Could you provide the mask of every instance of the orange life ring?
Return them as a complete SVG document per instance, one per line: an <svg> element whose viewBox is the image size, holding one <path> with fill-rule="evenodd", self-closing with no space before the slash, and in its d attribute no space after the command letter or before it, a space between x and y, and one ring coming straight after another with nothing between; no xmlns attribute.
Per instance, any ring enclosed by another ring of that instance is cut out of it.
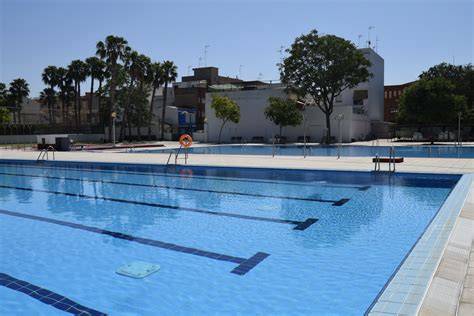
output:
<svg viewBox="0 0 474 316"><path fill-rule="evenodd" d="M181 145L186 148L190 147L192 144L192 138L191 136L187 134L184 134L180 136L179 141L180 145Z"/></svg>

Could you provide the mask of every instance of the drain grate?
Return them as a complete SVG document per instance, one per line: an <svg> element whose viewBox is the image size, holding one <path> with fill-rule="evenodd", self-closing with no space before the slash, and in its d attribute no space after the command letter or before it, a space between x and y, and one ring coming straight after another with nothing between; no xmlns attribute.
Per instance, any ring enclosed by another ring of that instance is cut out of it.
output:
<svg viewBox="0 0 474 316"><path fill-rule="evenodd" d="M143 278L159 270L160 266L156 264L140 261L135 261L131 263L121 267L116 271L116 273L122 275L134 278Z"/></svg>

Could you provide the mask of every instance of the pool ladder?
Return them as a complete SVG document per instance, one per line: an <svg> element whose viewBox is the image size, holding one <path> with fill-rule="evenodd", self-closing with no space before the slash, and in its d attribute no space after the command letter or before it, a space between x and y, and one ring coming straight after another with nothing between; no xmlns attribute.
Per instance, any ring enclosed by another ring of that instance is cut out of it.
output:
<svg viewBox="0 0 474 316"><path fill-rule="evenodd" d="M184 159L186 165L187 163L188 156L188 152L187 148L184 148L184 158L179 158L179 154L181 153L181 149L183 148L182 144L177 150L171 150L171 151L168 158L166 165L168 165L170 164L170 160L172 155L175 154L175 160L174 158L175 163L174 163L176 166L178 159Z"/></svg>
<svg viewBox="0 0 474 316"><path fill-rule="evenodd" d="M55 148L52 146L48 146L47 149L42 149L37 159L37 161L40 161L49 160L49 152L51 149L52 153L52 160L55 160Z"/></svg>
<svg viewBox="0 0 474 316"><path fill-rule="evenodd" d="M395 147L393 146L391 146L389 152L389 157L388 161L389 167L389 172L394 172L396 171L395 152ZM381 168L380 157L378 153L378 151L375 158L375 172L380 171ZM393 171L392 168L392 163L393 165Z"/></svg>

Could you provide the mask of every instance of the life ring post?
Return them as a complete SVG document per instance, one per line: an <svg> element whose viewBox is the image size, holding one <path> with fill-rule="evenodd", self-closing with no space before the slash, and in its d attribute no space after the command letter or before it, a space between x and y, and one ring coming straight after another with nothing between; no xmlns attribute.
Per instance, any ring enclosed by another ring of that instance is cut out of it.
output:
<svg viewBox="0 0 474 316"><path fill-rule="evenodd" d="M192 145L193 140L191 136L187 134L184 134L180 136L179 141L180 145L184 147L185 148L191 147Z"/></svg>

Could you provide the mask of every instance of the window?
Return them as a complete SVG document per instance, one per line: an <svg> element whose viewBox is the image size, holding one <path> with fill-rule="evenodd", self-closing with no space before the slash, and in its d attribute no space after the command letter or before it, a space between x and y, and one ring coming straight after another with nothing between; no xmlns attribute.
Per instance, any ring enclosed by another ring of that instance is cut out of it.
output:
<svg viewBox="0 0 474 316"><path fill-rule="evenodd" d="M390 92L388 94L390 99L392 96L392 91L388 91Z"/></svg>
<svg viewBox="0 0 474 316"><path fill-rule="evenodd" d="M384 91L384 98L387 98L388 93L386 92L388 91Z"/></svg>
<svg viewBox="0 0 474 316"><path fill-rule="evenodd" d="M342 103L342 95L337 95L335 99L336 103Z"/></svg>
<svg viewBox="0 0 474 316"><path fill-rule="evenodd" d="M353 105L363 105L363 101L366 99L368 99L368 90L354 90L353 97Z"/></svg>

